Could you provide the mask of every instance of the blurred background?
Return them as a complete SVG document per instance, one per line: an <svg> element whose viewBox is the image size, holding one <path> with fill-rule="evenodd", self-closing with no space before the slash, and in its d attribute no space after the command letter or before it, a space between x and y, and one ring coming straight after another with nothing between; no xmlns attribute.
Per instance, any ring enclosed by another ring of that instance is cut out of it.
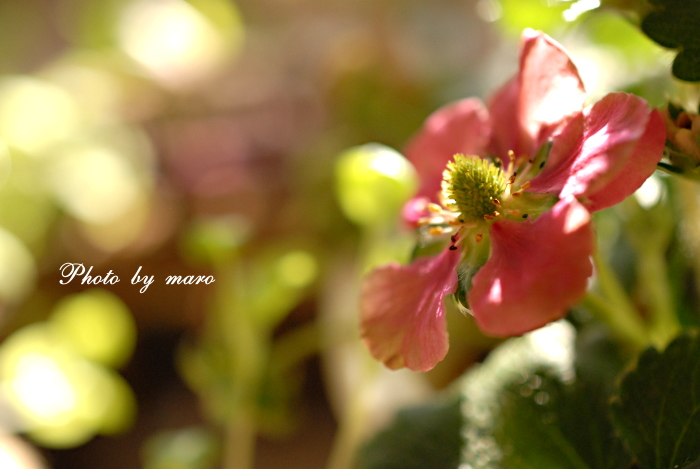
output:
<svg viewBox="0 0 700 469"><path fill-rule="evenodd" d="M660 106L672 86L667 69L673 57L640 34L632 17L590 1L519 0L1 0L0 13L0 466L4 468L105 468L188 469L231 468L350 468L358 445L389 420L396 408L432 397L488 352L495 342L479 335L470 319L450 311L451 349L447 359L430 373L389 372L369 358L357 336L358 281L371 265L408 258L414 240L397 220L402 205L415 191L416 176L399 152L431 112L444 103L471 95L484 99L516 71L519 35L525 26L546 31L568 47L594 99L612 90L632 90ZM65 263L82 264L91 276L117 275L120 282L89 284L79 274L69 283ZM168 275L214 277L214 283L166 285ZM136 272L154 279L151 285L131 284Z"/></svg>

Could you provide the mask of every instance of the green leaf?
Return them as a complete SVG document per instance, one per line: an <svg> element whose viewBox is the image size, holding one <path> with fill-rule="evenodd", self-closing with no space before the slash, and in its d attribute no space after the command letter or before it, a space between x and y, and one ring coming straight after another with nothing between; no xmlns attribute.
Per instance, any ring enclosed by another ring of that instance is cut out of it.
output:
<svg viewBox="0 0 700 469"><path fill-rule="evenodd" d="M609 330L603 326L593 325L579 330L577 338L575 364L576 382L566 386L556 409L562 433L571 441L581 456L591 468L615 469L628 467L632 458L624 446L624 442L616 436L608 410L609 399L614 389L614 383L627 362L627 358L617 343L612 340Z"/></svg>
<svg viewBox="0 0 700 469"><path fill-rule="evenodd" d="M562 14L570 5L564 2L546 2L538 0L500 0L501 13L499 22L506 31L518 36L522 33L523 29L530 28L550 33L561 27L563 20Z"/></svg>
<svg viewBox="0 0 700 469"><path fill-rule="evenodd" d="M585 329L576 340L577 357L590 357L585 361L574 363L572 328L565 323L559 323L517 339L512 339L494 351L483 365L466 376L464 389L465 443L462 462L476 469L516 468L521 469L616 469L629 466L632 458L626 451L621 440L615 436L607 411L607 401L612 382L623 362L616 345L600 331Z"/></svg>
<svg viewBox="0 0 700 469"><path fill-rule="evenodd" d="M360 469L423 469L428 467L436 469L457 469L462 441L460 430L462 424L459 395L444 402L406 409L398 413L395 419L387 429L379 433L359 451L355 468Z"/></svg>
<svg viewBox="0 0 700 469"><path fill-rule="evenodd" d="M698 35L698 26L700 22L700 0L665 0L654 2L656 7L641 21L641 29L649 37L663 47L680 50L673 64L672 71L677 78L688 81L700 81L700 35Z"/></svg>
<svg viewBox="0 0 700 469"><path fill-rule="evenodd" d="M142 449L142 461L144 469L210 469L214 467L220 451L217 441L216 435L202 427L190 427L176 430L164 430L153 435L148 438Z"/></svg>
<svg viewBox="0 0 700 469"><path fill-rule="evenodd" d="M558 420L558 410L565 398L563 385L556 377L544 372L537 372L522 384L513 383L503 391L500 401L500 409L494 435L503 450L502 466L529 469L565 468L576 469L588 469L589 467L577 451L574 445L566 436Z"/></svg>
<svg viewBox="0 0 700 469"><path fill-rule="evenodd" d="M673 75L682 80L694 82L700 81L700 47L688 47L678 53L672 65L672 71Z"/></svg>
<svg viewBox="0 0 700 469"><path fill-rule="evenodd" d="M653 348L647 349L640 355L637 368L624 376L621 382L618 396L611 404L613 420L620 433L625 439L643 469L666 469L682 467L700 456L700 338L696 331L679 336L661 353Z"/></svg>

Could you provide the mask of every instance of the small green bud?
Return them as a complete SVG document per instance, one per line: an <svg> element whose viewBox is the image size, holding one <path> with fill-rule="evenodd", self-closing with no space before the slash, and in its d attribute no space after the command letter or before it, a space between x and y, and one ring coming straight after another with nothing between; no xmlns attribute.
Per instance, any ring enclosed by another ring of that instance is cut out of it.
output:
<svg viewBox="0 0 700 469"><path fill-rule="evenodd" d="M353 222L365 226L370 226L394 221L404 204L417 191L418 179L414 168L401 154L390 148L379 144L368 144L348 149L340 155L336 164L336 195L344 215Z"/></svg>

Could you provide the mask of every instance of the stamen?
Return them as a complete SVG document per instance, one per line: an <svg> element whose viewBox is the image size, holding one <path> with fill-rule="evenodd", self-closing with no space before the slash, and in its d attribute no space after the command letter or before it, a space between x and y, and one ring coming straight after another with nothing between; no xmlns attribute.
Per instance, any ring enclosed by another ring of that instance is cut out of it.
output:
<svg viewBox="0 0 700 469"><path fill-rule="evenodd" d="M442 207L440 205L433 203L429 203L427 207L429 211L430 211L434 213L439 213L442 211Z"/></svg>
<svg viewBox="0 0 700 469"><path fill-rule="evenodd" d="M499 200L498 199L494 199L493 198L492 203L500 208L501 204Z"/></svg>
<svg viewBox="0 0 700 469"><path fill-rule="evenodd" d="M508 209L505 211L506 215L517 217L520 216L520 210L518 209Z"/></svg>
<svg viewBox="0 0 700 469"><path fill-rule="evenodd" d="M483 218L488 221L490 221L494 219L495 219L495 217L491 215L484 215Z"/></svg>
<svg viewBox="0 0 700 469"><path fill-rule="evenodd" d="M453 246L454 246L460 243L460 237L459 237L461 232L464 228L464 226L460 226L456 233L453 234L450 238L451 241Z"/></svg>
<svg viewBox="0 0 700 469"><path fill-rule="evenodd" d="M527 181L521 185L520 190L527 190L531 185L530 181Z"/></svg>
<svg viewBox="0 0 700 469"><path fill-rule="evenodd" d="M434 226L429 229L429 234L432 235L439 235L443 233L444 231L444 229L442 227L438 226Z"/></svg>
<svg viewBox="0 0 700 469"><path fill-rule="evenodd" d="M528 214L523 214L522 217L523 219L527 219L528 218Z"/></svg>
<svg viewBox="0 0 700 469"><path fill-rule="evenodd" d="M483 234L481 233L477 233L474 238L477 243L481 242L483 239Z"/></svg>
<svg viewBox="0 0 700 469"><path fill-rule="evenodd" d="M452 244L449 248L449 250L453 251L458 249L457 246L453 245Z"/></svg>

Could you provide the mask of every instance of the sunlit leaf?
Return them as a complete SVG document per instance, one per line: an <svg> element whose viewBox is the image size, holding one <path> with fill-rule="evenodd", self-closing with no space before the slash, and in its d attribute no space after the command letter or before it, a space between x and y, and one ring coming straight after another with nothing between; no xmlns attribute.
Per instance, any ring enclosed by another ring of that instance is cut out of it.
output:
<svg viewBox="0 0 700 469"><path fill-rule="evenodd" d="M101 289L92 289L85 292L66 297L57 305L50 319L50 323L59 337L65 340L68 346L87 359L111 366L118 366L124 364L132 354L136 343L136 324L128 308L116 295ZM99 275L93 271L92 276Z"/></svg>
<svg viewBox="0 0 700 469"><path fill-rule="evenodd" d="M104 398L107 403L104 413L97 429L98 432L103 435L110 435L123 433L131 428L136 418L137 407L136 398L133 391L125 379L115 372L110 372L106 377L104 391Z"/></svg>
<svg viewBox="0 0 700 469"><path fill-rule="evenodd" d="M16 303L26 295L33 286L37 275L35 261L32 255L23 243L12 234L4 229L0 227L0 301L8 303Z"/></svg>
<svg viewBox="0 0 700 469"><path fill-rule="evenodd" d="M121 13L118 28L119 43L123 50L146 69L156 79L167 86L178 88L185 87L202 80L213 74L232 58L232 53L240 49L242 34L240 23L235 21L236 15L229 10L228 21L225 15L217 21L228 22L230 26L226 38L212 20L191 4L182 0L131 0ZM205 8L213 0L195 2ZM211 7L211 13L221 10L222 5ZM235 37L230 34L230 27L239 33Z"/></svg>
<svg viewBox="0 0 700 469"><path fill-rule="evenodd" d="M570 7L570 3L561 1L527 0L499 0L501 11L499 22L507 31L515 35L520 35L524 28L531 28L551 34L556 28L560 28L564 22L563 13Z"/></svg>
<svg viewBox="0 0 700 469"><path fill-rule="evenodd" d="M574 368L571 331L565 332L557 338L556 329L549 325L550 332L546 334L544 329L517 339L511 339L492 352L483 365L465 375L464 387L465 445L461 461L475 469L521 468L526 469L566 468L593 469L616 469L627 466L632 459L616 436L606 411L610 384L622 364L613 343L605 341L578 338L577 354L592 356L582 361L577 361Z"/></svg>
<svg viewBox="0 0 700 469"><path fill-rule="evenodd" d="M182 248L187 259L193 262L214 265L224 265L231 261L235 255L250 237L251 227L250 222L241 216L230 215L230 216L195 220L185 233L182 244Z"/></svg>
<svg viewBox="0 0 700 469"><path fill-rule="evenodd" d="M17 76L3 78L0 82L0 136L10 148L16 147L32 155L38 155L57 142L67 137L78 129L81 123L80 110L70 95L63 89L46 81L34 78Z"/></svg>
<svg viewBox="0 0 700 469"><path fill-rule="evenodd" d="M92 223L107 223L128 211L138 198L141 190L137 172L126 157L117 149L99 143L71 144L63 145L52 150L52 158L46 170L49 185L61 205L72 215L81 220Z"/></svg>
<svg viewBox="0 0 700 469"><path fill-rule="evenodd" d="M16 331L0 345L0 379L3 384L4 396L18 418L19 429L25 432L40 445L53 448L68 448L81 445L98 433L111 433L124 430L133 420L134 399L125 382L112 371L85 359L68 349L47 323L36 323Z"/></svg>

